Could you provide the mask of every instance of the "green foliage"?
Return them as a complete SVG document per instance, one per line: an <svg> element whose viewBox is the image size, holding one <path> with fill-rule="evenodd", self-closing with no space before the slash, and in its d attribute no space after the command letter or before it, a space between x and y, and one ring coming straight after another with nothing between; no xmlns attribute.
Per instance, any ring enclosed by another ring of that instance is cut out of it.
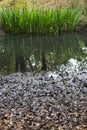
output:
<svg viewBox="0 0 87 130"><path fill-rule="evenodd" d="M58 8L54 10L47 9L49 10L39 9L31 9L33 10L29 11L26 5L21 9L19 9L15 7L13 8L3 8L0 10L1 18L1 23L6 32L9 32L23 34L39 34L56 33L60 33L60 32L65 30L69 31L73 31L78 23L79 21L80 15L81 17L81 12L78 8L74 9L68 8L63 10L60 8Z"/></svg>
<svg viewBox="0 0 87 130"><path fill-rule="evenodd" d="M80 9L78 8L74 8L70 9L67 9L66 13L67 11L66 16L67 20L66 18L67 31L73 31L78 23L80 19L81 13Z"/></svg>

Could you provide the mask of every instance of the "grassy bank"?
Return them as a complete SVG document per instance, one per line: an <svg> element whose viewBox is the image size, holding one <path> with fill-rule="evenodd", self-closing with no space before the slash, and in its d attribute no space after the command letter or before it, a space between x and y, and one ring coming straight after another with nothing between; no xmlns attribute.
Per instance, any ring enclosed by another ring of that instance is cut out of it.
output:
<svg viewBox="0 0 87 130"><path fill-rule="evenodd" d="M62 31L74 31L75 29L78 30L82 30L82 28L87 28L87 4L86 0L62 0L64 1L56 0L57 1L49 0L27 0L23 1L19 0L1 0L0 3L0 7L4 7L5 8L1 9L1 16L0 23L3 28L6 32L16 33L27 34L39 34L54 33L58 33ZM80 10L76 8L79 7L80 7L81 11L80 13ZM26 3L27 7L23 5Z"/></svg>
<svg viewBox="0 0 87 130"><path fill-rule="evenodd" d="M52 34L63 32L61 31L65 31L69 32L74 31L75 28L79 21L81 14L81 12L79 8L67 8L63 9L60 7L57 8L53 10L51 9L46 10L44 9L35 9L29 10L26 5L21 8L21 9L13 7L12 8L4 7L0 10L1 21L0 21L3 28L6 32L8 32L20 34L41 34L54 33Z"/></svg>

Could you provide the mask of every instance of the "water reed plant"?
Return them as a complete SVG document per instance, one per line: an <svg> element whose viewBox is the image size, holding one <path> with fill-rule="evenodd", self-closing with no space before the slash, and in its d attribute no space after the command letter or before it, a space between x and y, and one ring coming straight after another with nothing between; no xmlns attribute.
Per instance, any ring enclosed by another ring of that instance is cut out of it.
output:
<svg viewBox="0 0 87 130"><path fill-rule="evenodd" d="M27 6L23 6L22 10L15 7L11 8L4 8L6 7L1 8L0 13L1 20L0 21L2 26L5 30L7 32L22 34L40 34L55 33L59 33L65 30L68 31L73 31L78 23L81 15L81 11L77 8L74 9L70 8L65 9L57 8L53 10L49 9L48 10L40 9L36 9L28 10Z"/></svg>

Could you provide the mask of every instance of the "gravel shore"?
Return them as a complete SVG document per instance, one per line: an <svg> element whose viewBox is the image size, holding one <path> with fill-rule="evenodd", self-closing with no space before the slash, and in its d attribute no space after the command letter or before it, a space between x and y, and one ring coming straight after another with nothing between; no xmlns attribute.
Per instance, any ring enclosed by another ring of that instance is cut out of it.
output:
<svg viewBox="0 0 87 130"><path fill-rule="evenodd" d="M18 73L12 74L8 76L1 76L0 79L0 130L87 130L87 72L83 72L75 73L70 75L64 74L62 75L61 73L57 72L41 72L39 73L34 75L30 73Z"/></svg>

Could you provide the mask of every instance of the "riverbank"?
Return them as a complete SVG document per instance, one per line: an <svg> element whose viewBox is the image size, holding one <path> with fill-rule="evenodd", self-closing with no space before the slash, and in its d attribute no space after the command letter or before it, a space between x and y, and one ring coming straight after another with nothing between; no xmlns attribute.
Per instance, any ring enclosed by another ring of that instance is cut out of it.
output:
<svg viewBox="0 0 87 130"><path fill-rule="evenodd" d="M82 20L79 26L74 30L77 31L82 32L82 35L74 35L76 36L68 35L64 35L64 33L62 38L61 35L56 35L58 36L51 39L43 36L39 38L35 36L31 37L23 37L19 36L19 38L11 36L11 35L4 37L1 36L1 40L0 47L1 48L0 67L1 73L6 74L13 73L7 76L0 75L0 130L87 130L87 67L86 60L87 54L87 39L86 35L87 31L86 14L83 12L84 16L82 18L83 21L85 21L83 25ZM32 68L34 62L34 67L35 67L42 63L41 57L42 55L45 62L49 63L47 67L52 68L51 65L56 69L53 71L47 72L43 72L31 73L29 72ZM63 59L65 64L69 58L73 58L80 60L83 59L83 62L77 64L77 60L74 65L74 71L71 63L68 67L68 64L65 68L64 66L58 67L60 65L59 62L63 64L62 61ZM28 73L14 73L15 72L27 70L25 64L28 68ZM5 34L2 28L1 35ZM56 61L57 67L54 67ZM59 46L63 44L65 46ZM55 70L60 70L56 72ZM85 33L83 32L85 29ZM44 58L46 55L46 59ZM48 46L46 46L49 45L49 49ZM81 54L80 52L81 49Z"/></svg>
<svg viewBox="0 0 87 130"><path fill-rule="evenodd" d="M69 130L87 130L87 72L85 71L81 71L83 72L80 72L69 75L66 73L62 75L61 73L57 72L41 72L37 74L34 75L30 73L18 73L12 74L8 76L1 76L0 79L0 130L9 130L7 129L14 130L49 130L64 130L62 129Z"/></svg>

